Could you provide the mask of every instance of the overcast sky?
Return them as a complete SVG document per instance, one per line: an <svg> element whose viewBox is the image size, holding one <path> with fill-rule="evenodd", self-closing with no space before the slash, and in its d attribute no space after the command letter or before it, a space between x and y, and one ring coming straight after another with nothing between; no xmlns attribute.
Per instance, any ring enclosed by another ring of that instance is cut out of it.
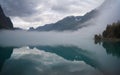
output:
<svg viewBox="0 0 120 75"><path fill-rule="evenodd" d="M15 27L18 27L26 29L30 27L35 27L45 25L43 24L53 23L67 16L73 15L76 16L84 15L86 13L92 10L101 5L101 3L105 0L0 0L0 4L1 4L6 15L10 17L11 18L13 23Z"/></svg>

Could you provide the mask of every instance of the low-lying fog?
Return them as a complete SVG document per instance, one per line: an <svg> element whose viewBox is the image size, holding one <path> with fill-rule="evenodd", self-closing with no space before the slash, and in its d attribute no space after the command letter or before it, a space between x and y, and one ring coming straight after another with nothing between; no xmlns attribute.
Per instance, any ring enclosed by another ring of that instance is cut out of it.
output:
<svg viewBox="0 0 120 75"><path fill-rule="evenodd" d="M65 44L70 45L77 44L79 43L84 44L84 42L90 40L90 39L93 40L95 34L102 33L102 32L105 28L107 25L108 24L118 21L120 18L118 17L120 17L119 13L120 1L118 0L106 0L106 1L103 6L104 7L98 8L98 9L100 13L99 12L99 16L98 16L90 22L94 22L93 25L90 25L86 27L82 28L77 31L71 32L73 31L59 32L54 31L48 32L35 32L19 31L0 31L0 45L5 46L19 46L36 45L67 45Z"/></svg>
<svg viewBox="0 0 120 75"><path fill-rule="evenodd" d="M91 36L87 34L90 34L85 32L87 31L83 31L69 32L57 32L53 31L49 32L35 32L19 31L1 31L0 34L0 45L5 46L22 46L33 45L31 46L38 45L64 45L69 44L67 45L76 44L83 41L80 39L93 39L87 36Z"/></svg>

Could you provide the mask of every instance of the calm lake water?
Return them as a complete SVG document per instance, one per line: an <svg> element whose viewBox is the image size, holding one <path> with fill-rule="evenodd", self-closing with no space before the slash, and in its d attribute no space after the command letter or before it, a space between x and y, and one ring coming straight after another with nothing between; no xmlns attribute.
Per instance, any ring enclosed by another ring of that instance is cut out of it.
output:
<svg viewBox="0 0 120 75"><path fill-rule="evenodd" d="M1 46L0 49L0 75L120 75L120 43L118 42L106 42L95 44L93 39L88 41L83 41L85 42L77 41L80 42L75 45L53 45L48 45L24 46L19 46L15 47L9 46Z"/></svg>

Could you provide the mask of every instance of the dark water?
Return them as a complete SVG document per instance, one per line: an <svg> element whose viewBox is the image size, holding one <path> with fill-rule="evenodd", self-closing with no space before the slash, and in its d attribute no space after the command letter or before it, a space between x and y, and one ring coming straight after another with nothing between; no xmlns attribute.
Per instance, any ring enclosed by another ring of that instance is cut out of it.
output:
<svg viewBox="0 0 120 75"><path fill-rule="evenodd" d="M0 47L0 75L120 75L120 43L118 42L104 42L100 44L95 44L91 41L85 46L84 47L72 45L59 45L53 46L47 45L33 46L15 47Z"/></svg>

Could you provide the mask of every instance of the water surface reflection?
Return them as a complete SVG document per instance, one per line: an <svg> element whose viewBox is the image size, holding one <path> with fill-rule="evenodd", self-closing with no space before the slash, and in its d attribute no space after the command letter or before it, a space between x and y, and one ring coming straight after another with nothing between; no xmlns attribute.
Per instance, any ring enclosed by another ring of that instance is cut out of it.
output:
<svg viewBox="0 0 120 75"><path fill-rule="evenodd" d="M120 75L120 43L118 42L101 42L103 43L99 44L86 43L86 46L89 45L89 47L83 47L71 45L59 45L53 46L47 45L41 46L43 45L37 46L19 47L0 47L0 71L1 69L0 75Z"/></svg>
<svg viewBox="0 0 120 75"><path fill-rule="evenodd" d="M79 74L84 75L102 75L99 71L88 65L82 61L71 61L67 60L62 57L59 57L61 56L55 54L55 53L46 52L41 50L39 50L35 48L31 49L27 48L23 47L25 48L20 48L14 49L13 53L10 59L9 59L5 62L3 67L2 70L1 74L4 75L81 75Z"/></svg>

